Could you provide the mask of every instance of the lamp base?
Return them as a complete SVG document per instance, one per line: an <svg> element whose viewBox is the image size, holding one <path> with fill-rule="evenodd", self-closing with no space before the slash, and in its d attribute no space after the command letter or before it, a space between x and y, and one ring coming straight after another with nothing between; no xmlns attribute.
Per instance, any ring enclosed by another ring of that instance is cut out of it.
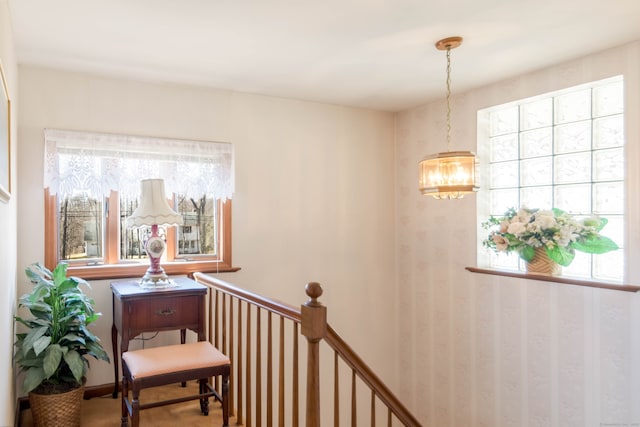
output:
<svg viewBox="0 0 640 427"><path fill-rule="evenodd" d="M158 289L174 287L179 286L173 280L168 277L164 271L158 273L150 272L149 269L141 279L140 278L139 286L144 289Z"/></svg>
<svg viewBox="0 0 640 427"><path fill-rule="evenodd" d="M150 260L150 265L145 274L139 283L140 287L147 289L158 289L172 287L177 287L178 285L167 276L160 264L161 257L165 250L165 242L158 234L158 224L151 225L151 235L147 241L145 248Z"/></svg>

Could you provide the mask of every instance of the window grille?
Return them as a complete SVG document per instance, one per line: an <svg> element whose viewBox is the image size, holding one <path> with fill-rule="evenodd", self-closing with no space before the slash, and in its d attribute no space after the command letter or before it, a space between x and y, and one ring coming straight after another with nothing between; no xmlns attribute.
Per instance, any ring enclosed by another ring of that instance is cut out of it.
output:
<svg viewBox="0 0 640 427"><path fill-rule="evenodd" d="M511 207L521 207L547 209L554 207L578 216L601 215L610 221L601 233L613 239L620 246L619 250L605 254L593 255L578 252L571 265L563 268L563 275L599 279L621 281L623 273L625 164L624 112L623 81L621 76L562 91L491 108L479 112L479 152L481 156L485 191L480 213L481 222L490 215L501 216ZM490 253L483 263L491 267L524 270L524 266L515 253L510 255Z"/></svg>

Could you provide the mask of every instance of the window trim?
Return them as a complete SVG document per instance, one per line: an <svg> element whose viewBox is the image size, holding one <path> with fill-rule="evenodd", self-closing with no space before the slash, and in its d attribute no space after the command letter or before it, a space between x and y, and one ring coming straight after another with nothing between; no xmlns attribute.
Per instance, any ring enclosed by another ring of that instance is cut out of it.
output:
<svg viewBox="0 0 640 427"><path fill-rule="evenodd" d="M148 267L148 263L120 263L118 255L119 204L117 192L111 191L108 201L108 208L105 225L107 230L104 237L105 247L104 264L98 265L77 264L71 263L67 269L68 274L90 279L105 279L126 278L142 276ZM219 256L215 258L186 261L169 259L161 264L168 275L184 275L196 272L210 273L223 272L234 272L241 269L233 266L231 257L232 251L232 244L231 199L225 201L218 200L220 207L218 221L220 236ZM58 234L57 195L51 195L47 187L44 194L45 234L44 232L45 266L53 271L58 261ZM175 233L167 233L167 253L175 254L176 242Z"/></svg>
<svg viewBox="0 0 640 427"><path fill-rule="evenodd" d="M608 282L596 280L584 280L573 278L569 276L551 276L536 274L519 272L514 270L505 270L494 268L465 267L466 270L472 273L486 274L491 275L525 279L565 284L586 287L596 288L629 292L640 292L640 286L623 283L613 282Z"/></svg>

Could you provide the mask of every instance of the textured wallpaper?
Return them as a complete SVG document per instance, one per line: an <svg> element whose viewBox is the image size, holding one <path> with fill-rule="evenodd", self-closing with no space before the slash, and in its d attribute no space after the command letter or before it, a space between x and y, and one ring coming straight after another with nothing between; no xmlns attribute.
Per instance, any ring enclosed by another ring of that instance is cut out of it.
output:
<svg viewBox="0 0 640 427"><path fill-rule="evenodd" d="M473 196L457 201L438 201L418 194L417 163L425 155L446 150L445 104L441 101L398 114L396 137L397 184L398 278L399 312L406 313L401 319L399 378L404 378L401 394L425 426L484 426L488 427L527 426L640 426L640 296L633 293L595 289L545 282L470 273L463 267L476 265L477 229L476 213L478 198ZM627 173L627 240L626 283L640 284L640 219L638 215L640 180L637 170L640 163L639 131L640 97L640 42L628 45L538 71L466 93L456 94L453 82L451 147L455 149L476 151L476 116L479 109L620 74L624 75L626 103Z"/></svg>

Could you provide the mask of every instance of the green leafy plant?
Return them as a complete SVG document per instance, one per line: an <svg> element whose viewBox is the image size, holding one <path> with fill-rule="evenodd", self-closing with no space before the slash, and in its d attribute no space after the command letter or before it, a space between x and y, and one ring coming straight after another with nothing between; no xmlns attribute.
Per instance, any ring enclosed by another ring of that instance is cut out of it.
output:
<svg viewBox="0 0 640 427"><path fill-rule="evenodd" d="M109 358L98 339L87 327L102 315L94 310L94 300L83 293L79 285L90 286L85 280L75 277L66 277L67 264L59 263L52 272L40 264L35 262L24 271L34 286L31 292L19 297L19 307L27 308L34 318L26 319L16 316L14 320L27 328L28 332L17 334L15 345L15 361L25 374L23 386L25 394L32 391L43 394L53 394L67 391L81 385L89 364L87 355L108 362Z"/></svg>
<svg viewBox="0 0 640 427"><path fill-rule="evenodd" d="M580 220L559 209L545 210L522 208L518 210L511 208L501 217L490 217L487 221L482 223L483 228L489 230L489 235L483 242L484 246L493 250L497 253L503 252L507 253L517 252L522 259L528 262L532 260L535 254L535 248L544 247L549 258L558 264L567 267L574 259L576 250L593 254L601 254L618 249L618 245L611 239L599 233L608 222L606 218L594 216Z"/></svg>

